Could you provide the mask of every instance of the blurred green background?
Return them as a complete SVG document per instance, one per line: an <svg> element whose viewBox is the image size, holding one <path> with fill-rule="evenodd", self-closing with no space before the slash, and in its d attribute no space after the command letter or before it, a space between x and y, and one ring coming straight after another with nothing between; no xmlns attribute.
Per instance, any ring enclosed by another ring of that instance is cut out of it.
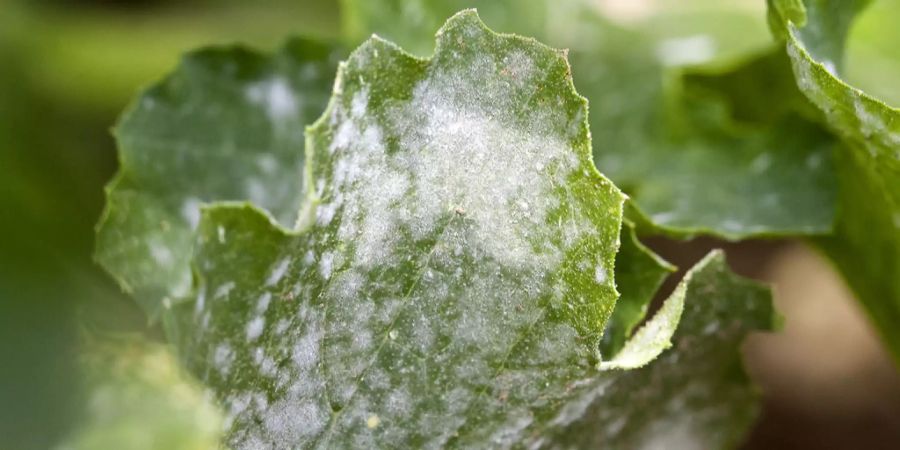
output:
<svg viewBox="0 0 900 450"><path fill-rule="evenodd" d="M92 261L93 227L103 207L103 187L116 170L115 146L108 129L138 90L172 70L183 52L200 46L241 42L260 49L272 49L291 33L339 40L341 19L338 0L263 1L191 0L6 0L0 3L0 449L49 449L78 421L86 401L77 364L85 334L130 334L153 340L161 339L161 331L148 323L136 306ZM789 319L784 335L751 341L748 363L767 393L764 416L746 445L757 448L900 448L900 382L860 311L827 265L800 245L782 242L730 244L730 260L738 271L777 283L778 303ZM596 6L611 19L660 39L708 34L716 37L715 61L731 61L770 44L763 0L602 0ZM900 1L878 0L854 28L848 50L846 74L850 81L896 106L900 101ZM684 263L703 248L722 244L704 239L688 243L656 243L665 256Z"/></svg>

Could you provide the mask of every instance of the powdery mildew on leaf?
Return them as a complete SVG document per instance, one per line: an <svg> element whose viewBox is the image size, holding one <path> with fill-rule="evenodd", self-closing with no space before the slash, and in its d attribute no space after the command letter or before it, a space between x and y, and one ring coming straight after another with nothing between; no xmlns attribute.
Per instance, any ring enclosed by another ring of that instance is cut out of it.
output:
<svg viewBox="0 0 900 450"><path fill-rule="evenodd" d="M666 304L684 306L677 329L670 335L672 348L642 368L635 370L605 372L591 382L579 387L567 406L570 415L560 414L551 424L565 426L549 427L535 434L532 443L545 448L573 449L596 448L612 449L657 448L688 449L733 448L740 443L747 429L758 413L757 393L741 369L739 344L748 333L758 330L772 330L775 320L769 289L755 282L738 277L729 271L722 253L717 251L708 255L690 270L679 287L685 295L682 303L674 296Z"/></svg>
<svg viewBox="0 0 900 450"><path fill-rule="evenodd" d="M215 389L229 414L231 445L237 448L508 446L523 440L539 421L554 415L569 395L571 383L597 373L599 339L617 296L612 278L624 197L611 183L596 172L591 161L585 101L574 92L564 54L527 39L490 33L471 10L455 15L439 32L436 54L429 60L417 60L377 37L369 40L341 65L329 109L308 132L307 181L315 219L296 233L285 232L257 209L233 204L206 209L200 220L196 267L201 286L183 332L182 351L195 371Z"/></svg>
<svg viewBox="0 0 900 450"><path fill-rule="evenodd" d="M340 52L338 48L295 38L273 55L261 55L238 47L206 49L188 54L174 73L146 91L123 116L115 131L122 167L107 189L107 208L98 226L97 260L135 297L151 317L189 293L192 281L189 267L194 230L199 223L201 206L207 202L247 200L265 209L281 223L290 227L297 219L303 187L303 127L318 116L327 104L329 89Z"/></svg>

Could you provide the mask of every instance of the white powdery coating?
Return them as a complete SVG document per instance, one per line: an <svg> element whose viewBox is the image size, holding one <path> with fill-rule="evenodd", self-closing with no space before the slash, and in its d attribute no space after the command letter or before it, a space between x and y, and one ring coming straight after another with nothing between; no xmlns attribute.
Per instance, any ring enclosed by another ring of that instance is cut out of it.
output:
<svg viewBox="0 0 900 450"><path fill-rule="evenodd" d="M228 345L223 343L218 345L215 350L213 356L213 365L219 370L221 374L226 375L228 374L235 357L233 349Z"/></svg>
<svg viewBox="0 0 900 450"><path fill-rule="evenodd" d="M260 315L264 314L268 308L271 300L272 294L268 292L265 292L258 298L257 302L256 313Z"/></svg>
<svg viewBox="0 0 900 450"><path fill-rule="evenodd" d="M200 219L200 207L203 203L198 199L193 197L189 197L182 203L181 212L182 216L188 223L191 229L196 229Z"/></svg>
<svg viewBox="0 0 900 450"><path fill-rule="evenodd" d="M151 240L148 245L151 257L161 266L167 266L172 263L174 256L169 248L160 240Z"/></svg>
<svg viewBox="0 0 900 450"><path fill-rule="evenodd" d="M556 189L564 188L568 174L577 167L577 159L565 137L557 132L560 121L537 108L523 111L518 85L533 83L536 71L530 57L522 51L514 51L505 57L501 68L489 56L465 66L440 67L415 86L412 99L387 110L385 123L376 122L368 110L368 88L354 92L348 109L336 108L331 118L336 130L330 149L335 155L331 184L336 194L319 206L319 224L330 224L337 208L344 208L338 237L355 245L356 264L369 268L388 258L400 237L396 230L407 229L418 239L432 236L451 212L463 216L472 229L464 243L506 266L517 267L524 265L548 269L558 264L563 252L545 238L549 213L560 206ZM479 76L501 69L511 83L488 96ZM388 157L386 153L385 126L398 138L400 151ZM576 217L579 226L588 220Z"/></svg>
<svg viewBox="0 0 900 450"><path fill-rule="evenodd" d="M375 429L386 446L402 446L412 431L397 428L417 420L420 432L452 435L452 427L465 424L465 412L480 396L477 388L465 388L464 401L428 405L415 392L422 390L421 367L437 367L456 378L491 382L495 365L508 356L520 335L542 316L536 299L565 289L548 287L548 277L560 270L564 257L599 230L569 190L570 177L586 170L572 144L584 131L582 122L567 115L562 97L530 103L544 85L547 73L537 67L529 53L518 48L503 55L468 56L462 61L436 60L414 87L409 98L383 102L375 110L363 75L345 75L361 82L353 89L335 88L346 95L335 102L329 118L331 163L317 174L317 243L334 239L340 244L317 254L317 272L328 284L322 299L328 306L327 346L316 333L294 342L292 358L299 369L313 366L319 359L327 370L331 401L346 405L329 428L341 442L369 443ZM566 326L564 331L541 342L545 355L536 355L530 362L542 364L547 354L563 361L579 343L575 329ZM532 421L528 408L484 437L501 446L519 440ZM417 278L411 288L394 285L374 274L413 261ZM367 296L375 290L396 290L399 300L373 302ZM401 353L389 361L376 361L383 345ZM380 417L378 427L367 426L372 415ZM595 268L594 256L584 255L588 267ZM413 243L428 242L432 250ZM453 343L441 349L440 342ZM435 321L440 313L447 319Z"/></svg>
<svg viewBox="0 0 900 450"><path fill-rule="evenodd" d="M318 446L403 447L414 433L421 433L436 446L444 446L465 423L469 409L494 393L515 385L516 377L494 375L527 331L546 314L543 298L573 304L585 298L570 299L559 272L576 247L600 232L595 221L570 190L571 176L581 177L590 167L585 155L579 156L573 144L586 136L582 115L569 116L572 98L548 97L548 73L532 60L533 51L519 48L497 55L491 52L461 56L451 48L435 59L407 96L373 102L366 70L345 68L344 77L356 83L350 88L338 84L324 135L329 162L314 167L317 220L292 267L286 258L275 260L263 280L268 287L279 283L290 266L292 283L271 302L268 292L255 300L242 320L246 337L237 360L276 388L266 397L254 392L228 392L225 403L234 407L231 445L237 448ZM515 371L519 379L536 376L540 364L564 366L580 344L575 328L567 324L541 331L542 337ZM528 405L519 404L514 414L484 434L485 441L504 446L519 441L535 420ZM597 264L594 252L579 257L588 280ZM273 322L265 344L256 343L266 328L266 316ZM377 57L372 48L355 54L355 59ZM297 305L285 321L283 300ZM437 403L419 394L432 388ZM563 384L552 387L542 381L540 389L564 390ZM608 285L605 267L596 282Z"/></svg>
<svg viewBox="0 0 900 450"><path fill-rule="evenodd" d="M269 276L266 281L266 286L272 286L278 283L282 279L286 272L289 266L290 261L289 258L284 258L275 264Z"/></svg>
<svg viewBox="0 0 900 450"><path fill-rule="evenodd" d="M225 283L224 283L217 288L214 293L214 299L218 299L222 298L227 297L230 293L235 287L235 283L230 281Z"/></svg>
<svg viewBox="0 0 900 450"><path fill-rule="evenodd" d="M299 100L294 94L286 79L280 78L275 78L270 80L265 81L252 85L246 89L246 93L247 99L265 108L270 119L274 121L281 121L293 116L298 111L299 105Z"/></svg>
<svg viewBox="0 0 900 450"><path fill-rule="evenodd" d="M246 329L246 336L249 341L253 341L257 339L262 333L264 329L265 321L264 317L256 317L247 324Z"/></svg>
<svg viewBox="0 0 900 450"><path fill-rule="evenodd" d="M608 273L606 268L601 264L599 264L595 267L594 278L597 283L602 285L606 283L608 279Z"/></svg>

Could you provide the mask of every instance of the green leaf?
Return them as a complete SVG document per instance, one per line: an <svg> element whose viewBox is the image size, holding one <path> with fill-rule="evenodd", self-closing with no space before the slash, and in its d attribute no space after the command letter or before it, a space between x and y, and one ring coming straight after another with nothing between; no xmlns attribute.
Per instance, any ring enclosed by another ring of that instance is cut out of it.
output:
<svg viewBox="0 0 900 450"><path fill-rule="evenodd" d="M88 382L88 396L81 424L56 448L70 450L115 449L142 450L166 449L181 450L219 449L223 428L222 414L215 407L198 383L183 373L174 357L165 346L123 338L121 342L94 342L88 345L83 358L83 364Z"/></svg>
<svg viewBox="0 0 900 450"><path fill-rule="evenodd" d="M592 167L585 100L574 92L564 54L524 38L491 34L471 10L454 16L439 33L435 57L419 61L379 38L369 40L341 65L329 109L308 132L308 200L315 205L315 221L289 233L257 209L236 204L206 208L200 221L196 265L200 287L183 353L233 414L230 444L238 448L258 445L390 447L461 445L465 442L518 442L532 418L555 407L550 398L564 399L573 377L597 371L599 340L616 299L613 274L624 196Z"/></svg>
<svg viewBox="0 0 900 450"><path fill-rule="evenodd" d="M749 383L741 365L739 345L748 332L773 329L776 317L772 307L770 290L756 283L730 273L720 252L713 252L695 266L679 286L686 293L680 322L672 340L673 347L645 367L630 371L612 371L578 387L574 398L567 406L568 415L560 415L554 420L563 426L536 433L548 448L735 448L758 413L757 392Z"/></svg>
<svg viewBox="0 0 900 450"><path fill-rule="evenodd" d="M845 43L854 17L869 4L872 0L767 0L770 7L769 15L775 19L770 22L777 36L793 36L800 41L806 43L806 50L810 56L832 72L837 72L842 67ZM789 21L803 28L795 28L787 25Z"/></svg>
<svg viewBox="0 0 900 450"><path fill-rule="evenodd" d="M621 294L606 327L601 344L601 354L606 355L614 355L619 351L636 326L644 319L651 301L667 276L674 271L675 267L665 261L645 246L638 240L633 226L626 221L623 226L622 243L616 258L615 275L616 285Z"/></svg>
<svg viewBox="0 0 900 450"><path fill-rule="evenodd" d="M838 155L836 164L839 187L839 214L833 235L816 240L841 271L868 311L895 357L900 362L900 111L843 82L835 73L829 60L815 57L817 49L841 47L838 42L846 33L839 28L833 35L828 34L826 24L849 23L849 19L865 2L836 2L826 9L819 1L806 3L808 27L822 32L803 32L785 18L781 23L788 33L786 44L798 85L811 101L823 111L830 126L844 138L845 145Z"/></svg>
<svg viewBox="0 0 900 450"><path fill-rule="evenodd" d="M188 55L177 71L142 95L123 117L115 131L119 146L122 169L109 187L107 208L98 227L97 260L116 277L125 290L134 295L150 316L155 318L164 302L168 303L188 293L191 286L190 260L193 230L200 218L199 208L204 203L225 200L249 200L264 208L286 227L297 221L303 182L303 128L324 110L340 51L333 47L299 39L291 41L272 58L237 47L202 50Z"/></svg>

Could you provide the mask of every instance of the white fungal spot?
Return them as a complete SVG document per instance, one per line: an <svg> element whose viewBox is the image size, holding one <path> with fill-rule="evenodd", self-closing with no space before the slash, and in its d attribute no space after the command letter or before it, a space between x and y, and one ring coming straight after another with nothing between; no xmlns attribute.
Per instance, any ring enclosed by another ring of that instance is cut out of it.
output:
<svg viewBox="0 0 900 450"><path fill-rule="evenodd" d="M271 271L266 281L266 286L273 286L278 283L282 279L286 272L289 266L290 262L289 258L284 258L278 261Z"/></svg>
<svg viewBox="0 0 900 450"><path fill-rule="evenodd" d="M173 255L170 249L164 244L158 241L151 241L149 244L149 248L151 256L160 266L169 266L173 261Z"/></svg>
<svg viewBox="0 0 900 450"><path fill-rule="evenodd" d="M594 276L594 280L599 284L605 284L608 278L607 270L602 263L595 266Z"/></svg>
<svg viewBox="0 0 900 450"><path fill-rule="evenodd" d="M228 374L235 357L233 349L228 344L219 344L215 349L213 355L213 365L218 369L221 374L226 375Z"/></svg>
<svg viewBox="0 0 900 450"><path fill-rule="evenodd" d="M323 254L319 263L319 272L323 279L328 279L331 277L333 266L335 254L328 251L328 253Z"/></svg>
<svg viewBox="0 0 900 450"><path fill-rule="evenodd" d="M235 283L230 281L221 285L215 290L213 298L218 299L228 296L231 291L235 288Z"/></svg>
<svg viewBox="0 0 900 450"><path fill-rule="evenodd" d="M187 222L191 229L196 229L200 219L200 207L202 203L198 198L189 197L182 202L181 211L182 216Z"/></svg>
<svg viewBox="0 0 900 450"><path fill-rule="evenodd" d="M246 334L247 340L252 341L256 340L262 333L264 328L265 323L265 319L262 317L255 317L247 324L246 329Z"/></svg>
<svg viewBox="0 0 900 450"><path fill-rule="evenodd" d="M256 313L262 315L267 310L271 300L272 296L270 292L266 292L261 295L257 301Z"/></svg>
<svg viewBox="0 0 900 450"><path fill-rule="evenodd" d="M270 119L274 121L282 121L296 114L298 107L298 99L294 95L290 86L286 80L282 78L275 78L270 80L265 81L252 85L248 87L246 93L248 100L265 108Z"/></svg>

